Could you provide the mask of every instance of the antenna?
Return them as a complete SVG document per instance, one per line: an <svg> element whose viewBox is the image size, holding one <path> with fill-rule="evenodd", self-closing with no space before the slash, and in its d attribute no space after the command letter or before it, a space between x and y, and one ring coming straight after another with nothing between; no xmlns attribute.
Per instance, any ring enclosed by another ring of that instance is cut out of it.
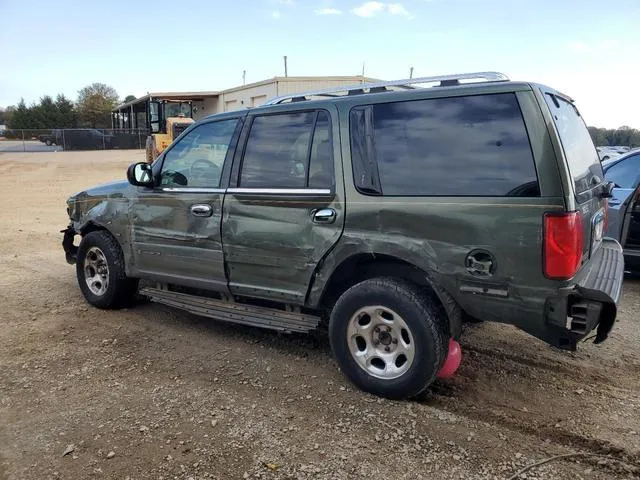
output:
<svg viewBox="0 0 640 480"><path fill-rule="evenodd" d="M284 59L284 76L286 77L288 76L287 63L287 57L285 54Z"/></svg>

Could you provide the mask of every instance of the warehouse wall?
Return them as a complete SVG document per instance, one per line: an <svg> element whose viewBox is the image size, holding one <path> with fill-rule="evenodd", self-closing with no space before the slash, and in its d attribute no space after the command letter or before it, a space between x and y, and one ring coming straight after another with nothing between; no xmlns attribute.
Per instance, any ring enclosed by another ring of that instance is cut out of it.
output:
<svg viewBox="0 0 640 480"><path fill-rule="evenodd" d="M292 93L300 93L310 91L356 84L359 83L359 79L352 77L339 77L327 79L298 79L294 78L288 79L280 78L278 82L278 95L284 95Z"/></svg>
<svg viewBox="0 0 640 480"><path fill-rule="evenodd" d="M275 81L274 82L257 86L242 88L229 92L225 92L220 95L221 104L219 105L220 111L231 111L254 107L260 105L269 98L276 96L277 92L277 85Z"/></svg>
<svg viewBox="0 0 640 480"><path fill-rule="evenodd" d="M194 114L194 119L197 120L212 114L218 113L219 103L217 96L212 98L206 98L201 102L194 102L193 105L197 110Z"/></svg>

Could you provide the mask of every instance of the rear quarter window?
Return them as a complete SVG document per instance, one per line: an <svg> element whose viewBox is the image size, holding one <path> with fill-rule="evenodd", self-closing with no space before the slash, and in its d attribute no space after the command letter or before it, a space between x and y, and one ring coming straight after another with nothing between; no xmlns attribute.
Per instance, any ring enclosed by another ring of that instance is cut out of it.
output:
<svg viewBox="0 0 640 480"><path fill-rule="evenodd" d="M400 196L540 196L532 152L521 112L515 94L506 93L397 102L371 105L354 109L351 114L351 141L354 166L374 165L373 171L378 170L380 195ZM369 177L354 171L355 183ZM372 182L368 181L362 193L367 193ZM361 121L367 117L373 118L371 122Z"/></svg>
<svg viewBox="0 0 640 480"><path fill-rule="evenodd" d="M604 178L601 162L585 123L578 110L574 104L557 95L545 93L545 100L553 118L563 149L570 173L573 179L576 194L581 194L600 183ZM596 177L600 180L596 182Z"/></svg>

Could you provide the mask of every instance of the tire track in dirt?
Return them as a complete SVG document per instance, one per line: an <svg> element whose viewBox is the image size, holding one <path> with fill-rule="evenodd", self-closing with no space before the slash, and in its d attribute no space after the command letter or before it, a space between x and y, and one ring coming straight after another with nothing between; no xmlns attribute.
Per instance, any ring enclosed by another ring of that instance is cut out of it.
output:
<svg viewBox="0 0 640 480"><path fill-rule="evenodd" d="M598 463L602 458L584 458L584 462L596 467L619 473L623 472L636 474L640 473L640 454L633 452L604 440L586 436L564 429L541 424L510 416L504 413L485 409L480 410L470 405L457 403L450 399L455 398L450 393L444 394L441 386L437 386L432 390L433 397L427 402L422 402L439 409L478 422L488 422L502 430L508 430L539 439L541 445L552 444L565 448L572 452L584 452L605 457L611 457L623 463L627 468L620 469L614 464L606 464Z"/></svg>

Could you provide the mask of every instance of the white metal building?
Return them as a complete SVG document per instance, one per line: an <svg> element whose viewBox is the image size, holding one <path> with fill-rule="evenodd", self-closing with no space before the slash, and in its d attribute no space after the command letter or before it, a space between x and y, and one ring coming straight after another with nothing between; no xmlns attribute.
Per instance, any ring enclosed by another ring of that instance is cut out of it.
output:
<svg viewBox="0 0 640 480"><path fill-rule="evenodd" d="M325 77L278 77L221 91L218 97L215 111L210 110L211 104L207 105L207 101L203 102L203 108L204 114L223 112L259 106L268 100L282 95L342 86L375 81L375 79L359 76L330 76Z"/></svg>
<svg viewBox="0 0 640 480"><path fill-rule="evenodd" d="M183 100L191 102L193 119L197 120L211 114L259 106L268 100L282 95L377 81L376 79L360 76L288 76L286 77L277 77L220 91L172 92L159 92L151 93L132 101L120 105L112 111L112 118L113 128L147 128L153 121L151 117L153 113L148 106L151 101L165 101L174 102L178 100Z"/></svg>

